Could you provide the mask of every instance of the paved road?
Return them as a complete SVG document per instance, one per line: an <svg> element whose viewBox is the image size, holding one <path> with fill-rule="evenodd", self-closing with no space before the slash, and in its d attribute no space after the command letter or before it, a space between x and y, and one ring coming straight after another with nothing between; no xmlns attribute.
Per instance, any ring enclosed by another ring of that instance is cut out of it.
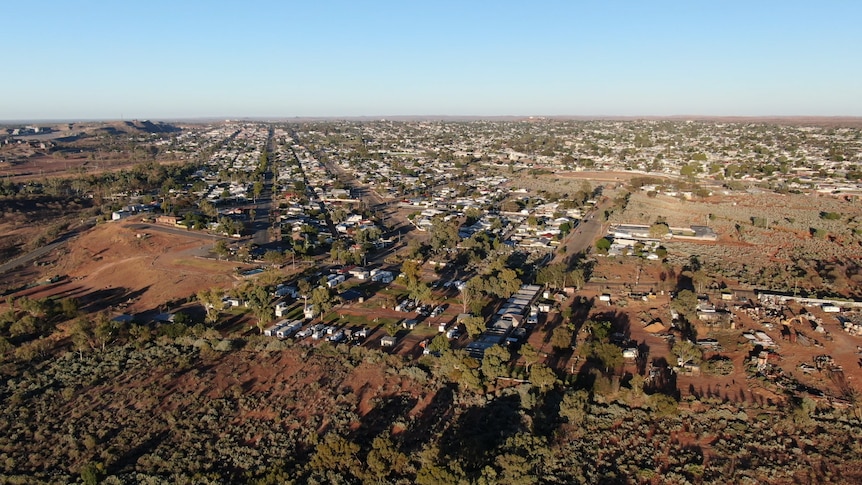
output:
<svg viewBox="0 0 862 485"><path fill-rule="evenodd" d="M136 231L156 231L175 235L188 237L211 241L221 240L219 239L227 240L232 239L225 236L209 234L204 232L163 225L147 224L142 223L140 224L132 224L127 227Z"/></svg>
<svg viewBox="0 0 862 485"><path fill-rule="evenodd" d="M387 201L369 186L357 179L353 173L346 171L337 164L332 162L324 162L325 167L338 178L352 189L353 196L363 202L369 209L380 217L383 224L392 231L390 235L407 235L414 227L406 217L399 212L400 200Z"/></svg>
<svg viewBox="0 0 862 485"><path fill-rule="evenodd" d="M605 210L611 205L611 201L607 199L603 199L594 209L585 215L585 217L577 227L571 231L564 241L566 249L565 253L558 251L555 260L556 263L567 261L579 253L587 251L597 239L604 234L603 220L602 216Z"/></svg>
<svg viewBox="0 0 862 485"><path fill-rule="evenodd" d="M274 162L272 155L272 139L273 131L271 127L268 133L267 145L264 147L269 157L269 163L266 172L263 173L263 189L260 197L255 199L254 204L255 218L250 221L250 227L246 228L252 233L252 241L259 246L264 246L270 242L270 234L269 230L271 226L270 215L273 204L273 177L272 166Z"/></svg>

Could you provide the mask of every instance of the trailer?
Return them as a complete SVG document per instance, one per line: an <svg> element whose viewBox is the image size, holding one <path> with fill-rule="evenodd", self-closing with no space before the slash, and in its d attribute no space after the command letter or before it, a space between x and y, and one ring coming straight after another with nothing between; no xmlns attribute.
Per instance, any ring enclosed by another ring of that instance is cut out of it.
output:
<svg viewBox="0 0 862 485"><path fill-rule="evenodd" d="M345 333L343 330L339 330L334 333L328 336L327 339L328 340L334 343L338 343L345 339Z"/></svg>
<svg viewBox="0 0 862 485"><path fill-rule="evenodd" d="M291 336L300 330L302 326L302 321L296 320L286 325L283 326L277 330L276 335L279 339L287 338Z"/></svg>
<svg viewBox="0 0 862 485"><path fill-rule="evenodd" d="M278 317L282 317L287 313L289 306L290 305L286 302L279 302L275 307L275 316Z"/></svg>
<svg viewBox="0 0 862 485"><path fill-rule="evenodd" d="M276 336L278 330L282 327L287 324L287 320L282 320L264 330L264 335L268 337Z"/></svg>

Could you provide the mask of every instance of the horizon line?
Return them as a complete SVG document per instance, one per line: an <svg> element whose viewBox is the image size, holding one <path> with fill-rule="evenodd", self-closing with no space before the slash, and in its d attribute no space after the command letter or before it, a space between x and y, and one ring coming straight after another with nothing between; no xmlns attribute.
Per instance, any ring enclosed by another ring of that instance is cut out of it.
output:
<svg viewBox="0 0 862 485"><path fill-rule="evenodd" d="M804 114L788 115L720 115L698 114L650 115L406 115L306 115L268 116L264 115L236 116L182 116L118 118L101 117L33 118L0 119L0 124L41 123L121 122L148 121L212 122L245 121L271 122L292 121L382 121L425 121L454 120L479 121L514 120L576 120L580 121L599 120L622 120L626 121L649 120L694 120L698 121L721 120L834 120L862 121L862 115L808 115Z"/></svg>

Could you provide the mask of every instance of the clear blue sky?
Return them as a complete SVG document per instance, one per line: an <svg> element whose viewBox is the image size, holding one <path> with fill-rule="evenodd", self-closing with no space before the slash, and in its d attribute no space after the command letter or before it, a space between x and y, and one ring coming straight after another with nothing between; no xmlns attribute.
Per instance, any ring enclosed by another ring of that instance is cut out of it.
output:
<svg viewBox="0 0 862 485"><path fill-rule="evenodd" d="M449 115L862 115L862 1L843 1L535 1L253 1L47 1L4 3L0 32L0 119L162 119L195 117Z"/></svg>

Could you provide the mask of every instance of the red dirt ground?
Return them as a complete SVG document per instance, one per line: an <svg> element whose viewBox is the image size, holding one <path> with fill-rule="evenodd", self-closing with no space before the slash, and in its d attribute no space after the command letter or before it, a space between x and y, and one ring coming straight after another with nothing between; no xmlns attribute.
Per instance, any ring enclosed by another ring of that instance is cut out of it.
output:
<svg viewBox="0 0 862 485"><path fill-rule="evenodd" d="M13 294L17 297L26 295L31 298L54 296L78 298L85 310L101 310L98 299L107 300L111 306L126 313L136 313L156 309L168 301L193 295L199 290L215 286L230 287L236 280L230 275L237 264L197 258L198 253L205 253L211 243L190 237L167 234L155 231L140 235L126 223L113 222L100 225L68 243L49 258L51 263L44 268L43 279L54 275L68 277L56 284L36 287ZM85 307L90 301L93 307Z"/></svg>

